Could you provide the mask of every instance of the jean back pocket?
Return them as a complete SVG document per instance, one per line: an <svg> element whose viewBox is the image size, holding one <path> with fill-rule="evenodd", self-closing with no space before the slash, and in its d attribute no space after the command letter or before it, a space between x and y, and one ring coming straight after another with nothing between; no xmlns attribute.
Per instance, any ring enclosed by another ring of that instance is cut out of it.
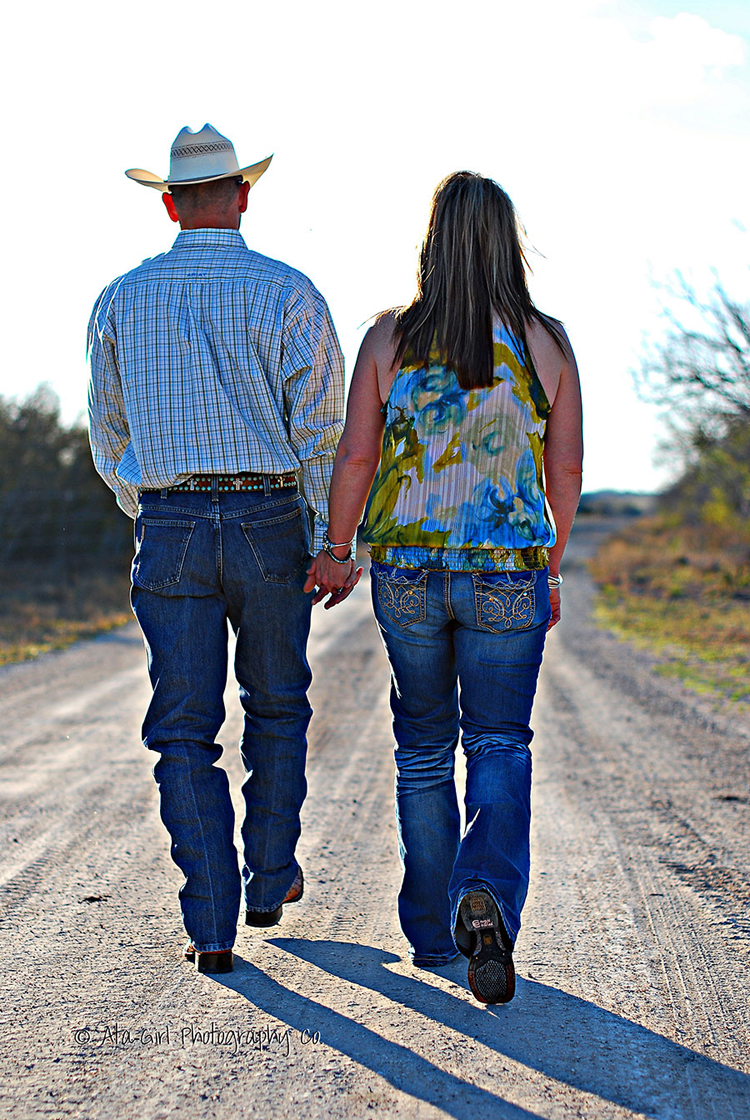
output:
<svg viewBox="0 0 750 1120"><path fill-rule="evenodd" d="M241 528L265 581L271 583L288 584L293 582L307 564L309 560L302 509L298 498L292 511L275 516L241 523Z"/></svg>
<svg viewBox="0 0 750 1120"><path fill-rule="evenodd" d="M406 627L425 620L426 614L427 571L391 568L387 568L373 563L372 568L375 584L378 606L387 619L402 627Z"/></svg>
<svg viewBox="0 0 750 1120"><path fill-rule="evenodd" d="M526 629L532 626L536 611L536 572L522 573L473 573L476 618L479 628L495 632Z"/></svg>
<svg viewBox="0 0 750 1120"><path fill-rule="evenodd" d="M136 550L132 568L132 580L134 584L147 590L156 591L179 583L191 537L195 528L195 521L178 520L140 516L137 530Z"/></svg>

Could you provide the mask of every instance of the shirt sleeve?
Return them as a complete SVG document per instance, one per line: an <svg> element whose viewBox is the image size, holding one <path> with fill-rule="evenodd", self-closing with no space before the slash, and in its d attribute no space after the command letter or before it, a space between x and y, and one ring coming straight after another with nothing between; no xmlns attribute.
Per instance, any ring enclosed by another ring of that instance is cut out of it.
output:
<svg viewBox="0 0 750 1120"><path fill-rule="evenodd" d="M287 305L284 329L282 367L286 426L290 442L301 464L300 488L313 516L312 553L317 553L322 546L328 523L328 495L336 449L343 430L344 396L344 366L342 353L326 302L310 283L309 288L294 295Z"/></svg>
<svg viewBox="0 0 750 1120"><path fill-rule="evenodd" d="M138 506L138 490L117 476L117 468L130 441L130 435L125 413L120 374L116 351L116 337L114 327L110 320L111 305L118 281L104 290L95 304L88 328L87 353L90 369L88 394L89 434L94 464L98 472L115 494L119 505L128 516L135 519Z"/></svg>

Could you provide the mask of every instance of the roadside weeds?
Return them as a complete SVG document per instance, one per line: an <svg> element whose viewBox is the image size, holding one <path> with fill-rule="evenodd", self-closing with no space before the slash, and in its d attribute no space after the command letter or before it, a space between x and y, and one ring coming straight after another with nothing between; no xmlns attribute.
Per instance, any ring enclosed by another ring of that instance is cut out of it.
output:
<svg viewBox="0 0 750 1120"><path fill-rule="evenodd" d="M720 547L707 533L673 523L665 515L640 519L605 542L588 566L599 590L593 613L598 624L658 656L657 674L677 679L694 692L715 694L718 701L729 701L744 706L750 705L750 565L743 555Z"/></svg>
<svg viewBox="0 0 750 1120"><path fill-rule="evenodd" d="M132 617L128 603L129 582L127 572L71 573L64 579L52 565L28 564L6 568L4 582L0 587L0 666L31 659L52 649L62 649L81 639L93 637L130 621Z"/></svg>

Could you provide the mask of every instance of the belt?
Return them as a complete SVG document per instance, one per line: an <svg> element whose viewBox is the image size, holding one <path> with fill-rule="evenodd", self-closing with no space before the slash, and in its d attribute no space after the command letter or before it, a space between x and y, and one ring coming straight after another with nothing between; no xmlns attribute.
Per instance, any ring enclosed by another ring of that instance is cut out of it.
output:
<svg viewBox="0 0 750 1120"><path fill-rule="evenodd" d="M252 472L243 472L239 474L195 474L185 481L166 488L167 492L211 492L215 481L220 492L233 492L266 490L266 482L269 488L273 490L296 487L297 483L296 473L292 472L277 474L267 474Z"/></svg>

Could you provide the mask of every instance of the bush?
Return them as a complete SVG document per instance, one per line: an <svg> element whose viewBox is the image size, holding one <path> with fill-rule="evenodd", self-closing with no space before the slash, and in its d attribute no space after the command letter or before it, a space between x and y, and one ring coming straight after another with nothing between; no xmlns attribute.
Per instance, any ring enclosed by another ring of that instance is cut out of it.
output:
<svg viewBox="0 0 750 1120"><path fill-rule="evenodd" d="M93 467L86 429L78 423L66 428L60 419L58 399L47 386L41 386L22 403L0 399L0 559L4 565L52 564L62 581L72 578L74 571L94 572L103 568L121 568L132 551L132 523L117 507L113 496Z"/></svg>

